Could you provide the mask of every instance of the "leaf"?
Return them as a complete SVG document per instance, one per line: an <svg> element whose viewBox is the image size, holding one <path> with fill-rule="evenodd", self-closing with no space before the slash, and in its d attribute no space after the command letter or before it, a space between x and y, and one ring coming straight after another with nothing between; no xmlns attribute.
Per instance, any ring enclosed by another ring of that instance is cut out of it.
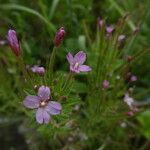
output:
<svg viewBox="0 0 150 150"><path fill-rule="evenodd" d="M145 111L138 116L137 118L141 125L141 131L144 135L146 137L150 139L150 110L146 110L148 111Z"/></svg>
<svg viewBox="0 0 150 150"><path fill-rule="evenodd" d="M2 9L9 9L7 10L11 9L9 10L13 9L22 11L27 12L36 16L42 20L49 28L50 30L51 28L51 31L55 32L56 30L55 26L50 22L43 16L38 12L30 8L23 6L15 4L2 4L0 7Z"/></svg>

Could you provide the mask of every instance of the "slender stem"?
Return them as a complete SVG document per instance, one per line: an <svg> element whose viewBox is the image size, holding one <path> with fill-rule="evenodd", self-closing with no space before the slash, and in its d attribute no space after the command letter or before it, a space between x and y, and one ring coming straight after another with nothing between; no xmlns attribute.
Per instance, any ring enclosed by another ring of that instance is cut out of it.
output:
<svg viewBox="0 0 150 150"><path fill-rule="evenodd" d="M33 85L32 80L31 80L29 75L26 69L23 59L22 55L18 57L17 58L20 69L22 72L25 79L25 81L29 81L31 85Z"/></svg>
<svg viewBox="0 0 150 150"><path fill-rule="evenodd" d="M48 67L47 67L49 71L47 72L49 72L49 76L50 80L51 81L53 77L54 65L55 61L56 53L57 48L54 46L53 50L50 56L49 61Z"/></svg>
<svg viewBox="0 0 150 150"><path fill-rule="evenodd" d="M64 84L63 88L62 88L64 92L67 88L69 84L70 86L70 83L72 80L74 73L70 71L70 72L67 78L65 83Z"/></svg>
<svg viewBox="0 0 150 150"><path fill-rule="evenodd" d="M98 81L99 83L99 78L101 70L100 66L101 64L100 63L102 62L102 58L104 53L103 46L103 44L104 40L103 42L104 38L104 27L100 29L102 30L100 32L98 29L97 33L98 32L97 38L98 42L97 40L98 51L99 55L98 53L98 58L96 72L96 85Z"/></svg>

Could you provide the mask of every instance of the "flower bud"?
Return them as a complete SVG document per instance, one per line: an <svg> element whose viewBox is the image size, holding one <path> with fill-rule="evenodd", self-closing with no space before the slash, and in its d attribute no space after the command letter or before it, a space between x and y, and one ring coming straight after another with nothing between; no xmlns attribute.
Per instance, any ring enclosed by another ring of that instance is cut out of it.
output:
<svg viewBox="0 0 150 150"><path fill-rule="evenodd" d="M112 34L115 29L113 26L107 26L106 29L107 34L110 35Z"/></svg>
<svg viewBox="0 0 150 150"><path fill-rule="evenodd" d="M124 35L119 35L118 40L118 42L123 42L125 40L126 36Z"/></svg>
<svg viewBox="0 0 150 150"><path fill-rule="evenodd" d="M41 76L43 76L45 72L45 71L44 67L40 67L35 65L36 66L34 66L31 68L32 72L40 75Z"/></svg>
<svg viewBox="0 0 150 150"><path fill-rule="evenodd" d="M15 55L18 56L21 54L20 45L17 37L16 32L15 30L11 30L11 28L8 32L7 37L8 43L10 46L10 47Z"/></svg>
<svg viewBox="0 0 150 150"><path fill-rule="evenodd" d="M5 40L0 40L0 46L2 46L7 45L7 41Z"/></svg>
<svg viewBox="0 0 150 150"><path fill-rule="evenodd" d="M104 20L99 17L97 20L97 25L100 29L101 28L104 26Z"/></svg>
<svg viewBox="0 0 150 150"><path fill-rule="evenodd" d="M132 75L130 79L131 82L137 81L137 76L133 75Z"/></svg>
<svg viewBox="0 0 150 150"><path fill-rule="evenodd" d="M127 111L129 112L125 112L125 115L129 117L135 116L134 115L133 111Z"/></svg>
<svg viewBox="0 0 150 150"><path fill-rule="evenodd" d="M65 34L65 32L64 27L61 27L56 34L54 39L54 43L55 47L61 46L60 45L62 42L64 38Z"/></svg>
<svg viewBox="0 0 150 150"><path fill-rule="evenodd" d="M136 27L133 32L133 35L137 35L138 34L140 30L139 27Z"/></svg>
<svg viewBox="0 0 150 150"><path fill-rule="evenodd" d="M127 62L131 63L130 62L135 58L133 56L129 55L127 55L126 58Z"/></svg>
<svg viewBox="0 0 150 150"><path fill-rule="evenodd" d="M103 89L108 89L109 87L109 81L105 80L104 80L102 84Z"/></svg>

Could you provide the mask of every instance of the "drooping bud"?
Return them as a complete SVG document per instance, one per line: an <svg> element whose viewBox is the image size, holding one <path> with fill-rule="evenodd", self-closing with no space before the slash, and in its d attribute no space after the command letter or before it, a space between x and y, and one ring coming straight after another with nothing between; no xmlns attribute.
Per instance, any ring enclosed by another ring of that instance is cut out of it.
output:
<svg viewBox="0 0 150 150"><path fill-rule="evenodd" d="M18 40L17 35L15 30L10 29L8 32L7 37L8 43L10 46L10 47L15 55L18 56L21 54L20 45Z"/></svg>
<svg viewBox="0 0 150 150"><path fill-rule="evenodd" d="M103 89L108 89L109 87L109 81L108 80L104 80L102 84Z"/></svg>
<svg viewBox="0 0 150 150"><path fill-rule="evenodd" d="M60 45L62 42L64 38L65 34L65 32L64 27L61 27L57 32L54 39L54 43L55 47L61 46Z"/></svg>
<svg viewBox="0 0 150 150"><path fill-rule="evenodd" d="M43 76L45 72L45 71L44 67L40 67L35 65L36 66L34 66L31 68L32 72L40 75L41 76Z"/></svg>

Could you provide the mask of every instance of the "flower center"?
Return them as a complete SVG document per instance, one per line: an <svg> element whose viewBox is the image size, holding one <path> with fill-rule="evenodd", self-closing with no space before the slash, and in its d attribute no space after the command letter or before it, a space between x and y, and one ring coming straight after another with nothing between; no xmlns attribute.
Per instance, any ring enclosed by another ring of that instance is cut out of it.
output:
<svg viewBox="0 0 150 150"><path fill-rule="evenodd" d="M79 67L79 63L77 61L74 66L76 69Z"/></svg>
<svg viewBox="0 0 150 150"><path fill-rule="evenodd" d="M43 107L47 105L47 102L46 101L42 101L41 103L40 101L40 106Z"/></svg>

